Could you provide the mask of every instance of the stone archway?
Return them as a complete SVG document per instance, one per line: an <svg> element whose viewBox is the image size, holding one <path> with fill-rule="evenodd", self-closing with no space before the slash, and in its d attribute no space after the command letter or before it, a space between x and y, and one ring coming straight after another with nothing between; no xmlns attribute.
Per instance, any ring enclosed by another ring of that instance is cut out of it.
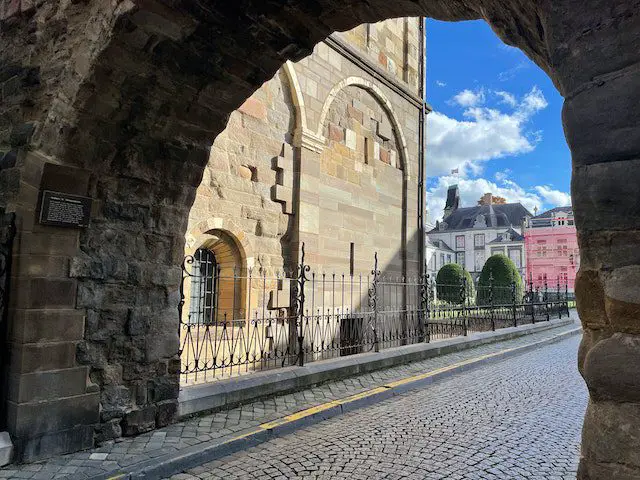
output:
<svg viewBox="0 0 640 480"><path fill-rule="evenodd" d="M138 0L37 3L24 1L3 2L0 14L0 80L4 91L0 119L1 182L0 206L17 214L18 228L14 259L21 267L15 270L9 314L13 333L8 342L16 362L9 367L15 381L9 396L9 427L25 459L90 446L96 424L101 438L133 433L172 421L177 398L175 308L185 222L214 137L224 128L227 116L287 60L305 57L314 44L332 32L396 16L423 15L444 20L485 19L506 43L520 48L548 74L565 99L563 122L573 157L572 191L582 259L576 290L585 333L579 364L592 394L583 436L582 478L634 478L640 470L640 401L638 291L640 211L636 171L640 149L640 113L634 108L640 97L639 9L636 1L587 2L572 0L503 3L497 0L398 0L288 1L284 7L261 1L218 2L205 6L185 0L171 3ZM44 228L36 223L39 191L46 188L93 197L94 214L91 226L83 231ZM29 388L42 389L53 382L62 387L42 403L21 394ZM110 400L123 391L126 398L142 399L128 412ZM86 367L92 382L61 381L60 374L77 376ZM29 422L35 407L46 421L34 429ZM22 360L35 353L52 361L34 365ZM100 402L119 419L117 424L98 413ZM38 340L20 334L46 324ZM62 419L50 414L61 409L74 413ZM82 333L86 313L88 329ZM109 343L107 350L94 348Z"/></svg>

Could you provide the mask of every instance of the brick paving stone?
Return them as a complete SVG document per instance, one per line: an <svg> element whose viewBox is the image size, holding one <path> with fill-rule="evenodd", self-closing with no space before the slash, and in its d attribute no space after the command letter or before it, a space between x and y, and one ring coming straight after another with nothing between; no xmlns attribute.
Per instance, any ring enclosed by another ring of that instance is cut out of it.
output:
<svg viewBox="0 0 640 480"><path fill-rule="evenodd" d="M374 405L299 430L172 477L168 480L216 479L230 473L239 478L273 478L274 468L284 474L283 478L323 479L328 478L489 480L535 479L556 480L575 479L579 457L580 435L588 394L575 365L575 359L580 339L573 337L530 352L471 370ZM291 470L285 473L279 465L287 465Z"/></svg>
<svg viewBox="0 0 640 480"><path fill-rule="evenodd" d="M109 442L93 450L58 457L34 465L42 465L42 471L32 471L33 465L11 465L0 469L0 479L21 478L33 480L41 478L79 479L132 465L162 454L173 453L212 439L222 441L238 432L321 403L342 398L383 385L388 382L433 370L469 359L547 339L567 330L574 329L576 324L524 336L511 340L493 343L453 353L354 377L348 379L322 384L303 391L264 399L236 408L190 419L150 433ZM317 469L312 472L307 469L295 473L304 478L310 476L314 478L322 476ZM374 470L371 478L390 478L388 473ZM207 479L222 477L229 480L229 475L201 473ZM326 461L331 465L342 452L336 450ZM237 477L257 478L258 473L249 475L237 469ZM105 460L91 460L90 456L97 454L108 454ZM75 472L62 471L66 467L76 467ZM260 461L256 466L255 473L264 465ZM326 473L327 477L334 478L334 473ZM365 455L360 459L365 461L369 457ZM363 470L355 470L361 475Z"/></svg>

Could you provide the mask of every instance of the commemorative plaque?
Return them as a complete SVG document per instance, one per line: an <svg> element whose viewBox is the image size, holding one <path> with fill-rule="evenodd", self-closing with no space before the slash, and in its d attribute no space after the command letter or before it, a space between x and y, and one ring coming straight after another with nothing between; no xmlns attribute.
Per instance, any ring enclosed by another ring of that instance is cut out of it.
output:
<svg viewBox="0 0 640 480"><path fill-rule="evenodd" d="M44 225L82 228L88 226L90 221L91 205L91 198L75 195L45 190L42 194L42 198L40 214L40 223Z"/></svg>

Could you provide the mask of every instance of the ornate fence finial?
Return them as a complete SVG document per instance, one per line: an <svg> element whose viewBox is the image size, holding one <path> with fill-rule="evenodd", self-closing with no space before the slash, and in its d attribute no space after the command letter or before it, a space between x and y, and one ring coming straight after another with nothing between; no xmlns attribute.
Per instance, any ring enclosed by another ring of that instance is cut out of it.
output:
<svg viewBox="0 0 640 480"><path fill-rule="evenodd" d="M380 272L378 269L378 256L377 251L374 254L374 267L371 273L373 277L372 284L368 290L369 304L373 314L373 318L370 324L373 333L374 351L379 353L378 324L378 285Z"/></svg>

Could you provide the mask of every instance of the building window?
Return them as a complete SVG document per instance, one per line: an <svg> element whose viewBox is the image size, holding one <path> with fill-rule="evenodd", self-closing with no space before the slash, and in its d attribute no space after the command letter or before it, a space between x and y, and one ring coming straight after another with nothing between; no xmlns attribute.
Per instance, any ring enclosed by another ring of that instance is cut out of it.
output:
<svg viewBox="0 0 640 480"><path fill-rule="evenodd" d="M429 268L431 271L435 271L437 267L436 264L437 255L434 253L431 257L430 262L430 266Z"/></svg>
<svg viewBox="0 0 640 480"><path fill-rule="evenodd" d="M569 225L567 226L573 226L574 224L574 220L568 220L567 224Z"/></svg>
<svg viewBox="0 0 640 480"><path fill-rule="evenodd" d="M444 266L445 262L445 256L444 254L440 254L440 265L441 267Z"/></svg>
<svg viewBox="0 0 640 480"><path fill-rule="evenodd" d="M457 249L464 249L465 247L465 236L463 235L457 235L455 239L455 244Z"/></svg>
<svg viewBox="0 0 640 480"><path fill-rule="evenodd" d="M453 255L449 254L447 256L447 264L453 263L452 262L452 256Z"/></svg>
<svg viewBox="0 0 640 480"><path fill-rule="evenodd" d="M509 249L508 254L510 259L515 265L518 269L522 267L521 250L519 249Z"/></svg>
<svg viewBox="0 0 640 480"><path fill-rule="evenodd" d="M456 252L456 263L463 267L464 269L465 265L465 252Z"/></svg>
<svg viewBox="0 0 640 480"><path fill-rule="evenodd" d="M483 266L484 266L485 260L484 250L479 250L475 252L475 262L474 268L476 272L477 272L481 271Z"/></svg>
<svg viewBox="0 0 640 480"><path fill-rule="evenodd" d="M502 254L504 254L504 250L503 248L495 247L491 249L491 255Z"/></svg>
<svg viewBox="0 0 640 480"><path fill-rule="evenodd" d="M484 247L485 245L485 234L483 233L481 234L475 234L474 237L474 246L477 247Z"/></svg>
<svg viewBox="0 0 640 480"><path fill-rule="evenodd" d="M190 303L189 322L200 324L213 323L216 319L218 284L219 279L217 262L213 253L209 249L201 248L194 253L193 271L193 276L191 280L191 292Z"/></svg>

